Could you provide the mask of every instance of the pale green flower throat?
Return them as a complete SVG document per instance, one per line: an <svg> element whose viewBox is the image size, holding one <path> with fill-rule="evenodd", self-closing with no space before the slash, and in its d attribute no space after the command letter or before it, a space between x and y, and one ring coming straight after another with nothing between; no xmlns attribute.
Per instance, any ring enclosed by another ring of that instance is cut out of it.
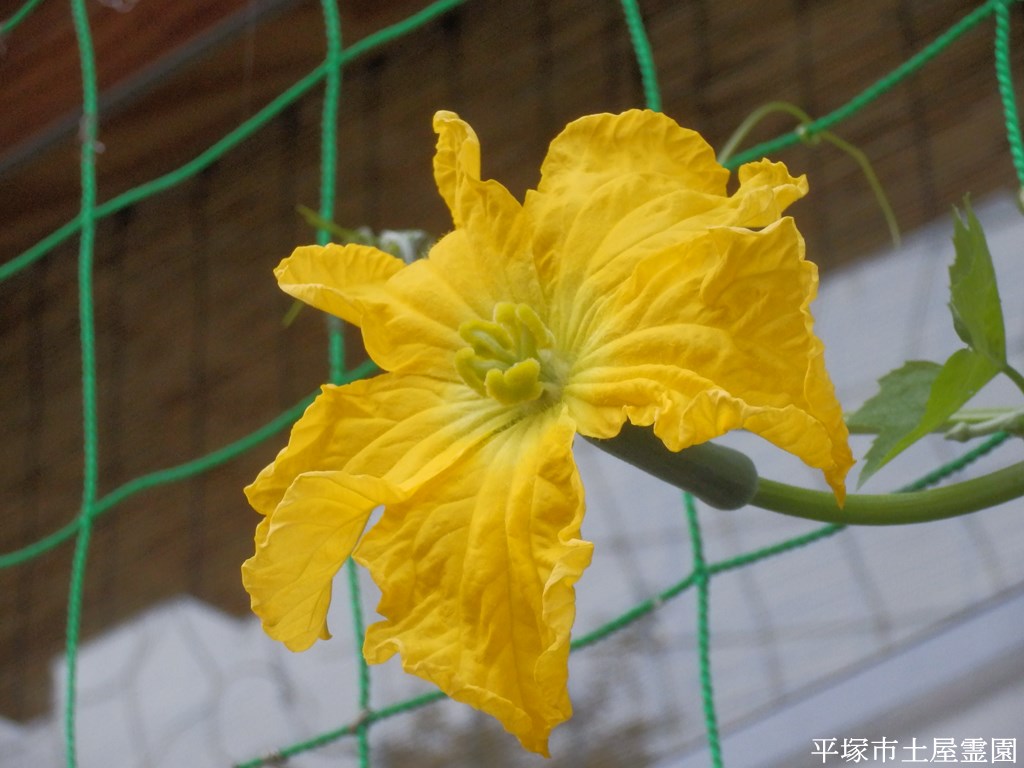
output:
<svg viewBox="0 0 1024 768"><path fill-rule="evenodd" d="M491 397L506 406L536 401L547 395L557 399L561 389L564 367L554 352L555 338L535 311L529 305L502 302L495 305L491 321L470 320L459 325L459 334L470 346L460 349L455 356L455 368L466 383L479 393Z"/></svg>

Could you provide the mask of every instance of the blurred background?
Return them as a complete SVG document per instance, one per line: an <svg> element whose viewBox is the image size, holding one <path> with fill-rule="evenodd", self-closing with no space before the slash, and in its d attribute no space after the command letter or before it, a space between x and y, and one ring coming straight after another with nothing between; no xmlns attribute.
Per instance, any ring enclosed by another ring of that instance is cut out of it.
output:
<svg viewBox="0 0 1024 768"><path fill-rule="evenodd" d="M712 589L712 665L727 766L811 765L812 738L1023 738L1024 537L1018 503L971 518L915 528L845 531L799 551L715 577ZM95 271L101 497L150 472L186 463L252 433L316 390L327 376L326 325L312 309L283 324L292 302L277 290L270 269L294 247L316 237L295 206L318 208L323 87L317 84L231 151L166 190L124 206L98 224ZM283 433L209 472L132 496L97 519L84 587L78 709L80 765L230 766L348 723L358 717L356 649L343 599L334 605L335 640L299 656L275 647L250 616L237 569L251 551L256 518L240 492L286 440ZM816 316L841 401L851 411L873 393L875 379L910 358L941 360L958 346L945 308L952 207L970 192L988 229L1003 291L1011 360L1024 359L1020 217L993 66L993 22L988 18L914 75L834 129L869 158L905 236L894 250L879 204L858 164L831 144L797 145L774 156L809 178L811 194L791 209L823 274ZM432 112L452 108L474 125L482 141L484 172L520 195L535 183L546 146L566 122L584 114L644 105L641 81L620 3L593 0L471 0L345 65L338 128L338 224L442 233L451 226L431 178ZM98 183L101 204L188 164L323 64L324 14L319 3L282 0L191 3L88 1L101 89ZM961 0L643 0L639 6L655 57L664 111L720 148L751 111L768 101L788 101L817 117L842 105L907 59L976 7ZM0 282L0 554L13 552L74 521L82 495L82 431L76 237ZM708 765L697 667L695 599L687 592L645 619L572 658L572 692L578 713L555 735L552 766ZM81 75L68 3L44 0L0 41L0 267L75 219L79 205ZM0 766L62 765L63 654L73 542L0 572ZM579 588L578 634L589 631L686 576L693 563L679 494L581 446L577 451L588 493L587 535L598 545L594 565ZM512 738L468 709L446 702L380 722L372 730L373 766L530 765ZM702 512L708 557L723 560L817 528L756 510ZM339 5L346 47L427 7L427 0L346 0ZM868 490L894 488L962 452L963 447L928 441L874 479ZM373 671L372 704L379 708L430 689L389 664ZM815 478L762 444L736 437L767 476L810 484ZM296 766L357 765L351 738L289 762ZM1021 82L1023 21L1019 3L1010 18L1014 73ZM794 128L793 118L778 114L760 124L744 146ZM1014 444L978 466L980 472L1021 456ZM363 360L356 336L349 334L349 366ZM1010 389L984 393L995 405L1013 401ZM22 4L0 1L0 19L11 19ZM374 587L362 578L368 613L375 603Z"/></svg>

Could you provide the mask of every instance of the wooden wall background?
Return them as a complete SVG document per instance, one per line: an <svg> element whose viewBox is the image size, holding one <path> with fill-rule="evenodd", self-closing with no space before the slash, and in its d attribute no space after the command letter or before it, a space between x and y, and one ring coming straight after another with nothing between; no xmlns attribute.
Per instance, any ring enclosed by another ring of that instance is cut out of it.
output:
<svg viewBox="0 0 1024 768"><path fill-rule="evenodd" d="M314 236L293 208L318 203L320 93L316 90L247 142L188 182L103 220L98 232L95 271L99 373L101 495L144 473L184 462L248 434L315 389L326 375L324 326L317 313L305 310L288 329L280 322L291 302L277 291L270 271L279 259ZM483 142L485 171L520 195L535 179L547 143L567 121L582 114L641 105L642 94L619 4L608 0L473 0L414 34L360 59L345 71L339 142L339 223L443 232L450 224L430 178L432 112L455 108L475 126ZM308 0L197 4L147 0L124 12L90 3L105 101L101 126L100 197L103 201L188 161L322 61L324 36L319 4ZM667 112L720 146L750 111L767 100L789 100L812 114L825 114L895 67L966 13L963 0L642 0L642 7L655 53ZM0 287L0 552L9 552L66 525L77 514L82 478L76 244L73 239ZM207 475L138 495L98 521L89 561L84 610L86 638L157 601L186 591L240 616L248 610L237 569L250 550L255 518L240 491L286 439L282 436ZM977 196L1014 187L992 67L992 24L984 24L921 72L837 130L870 156L905 230L943 215L969 191ZM75 216L79 199L76 124L81 91L67 3L46 2L0 46L0 264L14 257ZM27 719L49 706L48 664L63 646L72 544L66 544L30 563L0 572L0 716ZM827 272L886 244L885 223L861 173L849 158L824 145L789 149L780 158L810 178L811 195L794 209L814 258ZM340 2L347 44L426 5L425 0ZM1021 78L1022 18L1014 7L1015 67ZM773 118L754 137L767 138L791 125ZM0 3L0 18L7 18L20 3Z"/></svg>

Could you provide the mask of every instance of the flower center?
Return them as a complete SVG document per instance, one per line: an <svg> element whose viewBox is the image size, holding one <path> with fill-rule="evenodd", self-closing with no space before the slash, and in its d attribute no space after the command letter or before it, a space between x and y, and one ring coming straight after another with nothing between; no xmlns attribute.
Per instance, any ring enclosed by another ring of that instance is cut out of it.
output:
<svg viewBox="0 0 1024 768"><path fill-rule="evenodd" d="M536 401L547 393L556 397L561 387L560 363L554 354L555 337L529 305L501 302L494 306L492 321L472 320L461 323L458 333L470 346L460 349L455 356L455 368L466 383L478 392L507 405Z"/></svg>

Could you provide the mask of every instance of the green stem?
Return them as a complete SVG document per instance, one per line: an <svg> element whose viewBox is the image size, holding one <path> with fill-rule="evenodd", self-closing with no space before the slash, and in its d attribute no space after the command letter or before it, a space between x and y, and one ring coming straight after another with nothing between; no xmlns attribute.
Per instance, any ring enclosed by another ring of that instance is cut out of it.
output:
<svg viewBox="0 0 1024 768"><path fill-rule="evenodd" d="M815 123L810 115L795 105L782 101L772 101L754 110L740 125L725 144L718 156L718 162L725 167L740 144L761 121L770 115L781 112L793 117L800 123L796 130L802 134L806 143L813 146L821 140L826 141L845 153L856 162L871 188L886 221L894 247L899 247L901 240L900 232L894 211L875 172L866 154L853 145L830 132L823 130L812 134L807 129Z"/></svg>
<svg viewBox="0 0 1024 768"><path fill-rule="evenodd" d="M1024 376L1014 368L1008 364L1006 364L1001 371L1010 378L1019 389L1024 393Z"/></svg>
<svg viewBox="0 0 1024 768"><path fill-rule="evenodd" d="M958 411L951 415L948 419L933 430L933 434L939 434L948 432L955 427L962 424L975 425L988 423L998 419L1015 415L1021 413L1019 408L999 407L997 408L971 408ZM852 419L854 414L845 414L844 418L847 422L847 426L850 434L875 435L879 434L879 428L873 425L865 426Z"/></svg>
<svg viewBox="0 0 1024 768"><path fill-rule="evenodd" d="M1003 433L1010 435L1024 436L1024 408L1016 411L994 417L988 420L974 423L961 423L953 425L946 431L945 436L946 440L955 440L963 442L981 437Z"/></svg>
<svg viewBox="0 0 1024 768"><path fill-rule="evenodd" d="M692 494L716 509L737 509L747 504L756 492L758 481L757 469L751 459L741 452L709 442L687 448L678 452L669 451L651 429L626 423L615 438L602 440L587 438L592 444L651 475Z"/></svg>
<svg viewBox="0 0 1024 768"><path fill-rule="evenodd" d="M856 162L872 190L872 191L886 221L892 243L897 249L901 243L901 235L895 213L873 168L866 154L853 145L829 131L823 131L815 135L844 152Z"/></svg>
<svg viewBox="0 0 1024 768"><path fill-rule="evenodd" d="M894 525L927 522L971 513L1024 496L1024 461L984 476L927 491L889 494L850 494L843 509L839 508L832 493L795 487L761 478L750 505L796 517L838 524L875 525Z"/></svg>
<svg viewBox="0 0 1024 768"><path fill-rule="evenodd" d="M749 114L734 131L719 153L717 159L720 165L726 166L733 155L741 144L758 124L767 117L780 112L792 116L799 122L801 126L812 123L813 119L804 111L791 103L780 101L773 101L758 107Z"/></svg>
<svg viewBox="0 0 1024 768"><path fill-rule="evenodd" d="M705 443L676 452L669 451L649 427L639 427L626 423L616 437L604 440L586 438L595 446L680 489L692 493L716 509L735 509L748 504L787 515L842 525L894 525L932 521L967 514L1024 496L1024 461L981 477L926 491L905 491L887 494L849 494L841 510L832 492L810 490L760 478L752 461L744 453L713 443Z"/></svg>

